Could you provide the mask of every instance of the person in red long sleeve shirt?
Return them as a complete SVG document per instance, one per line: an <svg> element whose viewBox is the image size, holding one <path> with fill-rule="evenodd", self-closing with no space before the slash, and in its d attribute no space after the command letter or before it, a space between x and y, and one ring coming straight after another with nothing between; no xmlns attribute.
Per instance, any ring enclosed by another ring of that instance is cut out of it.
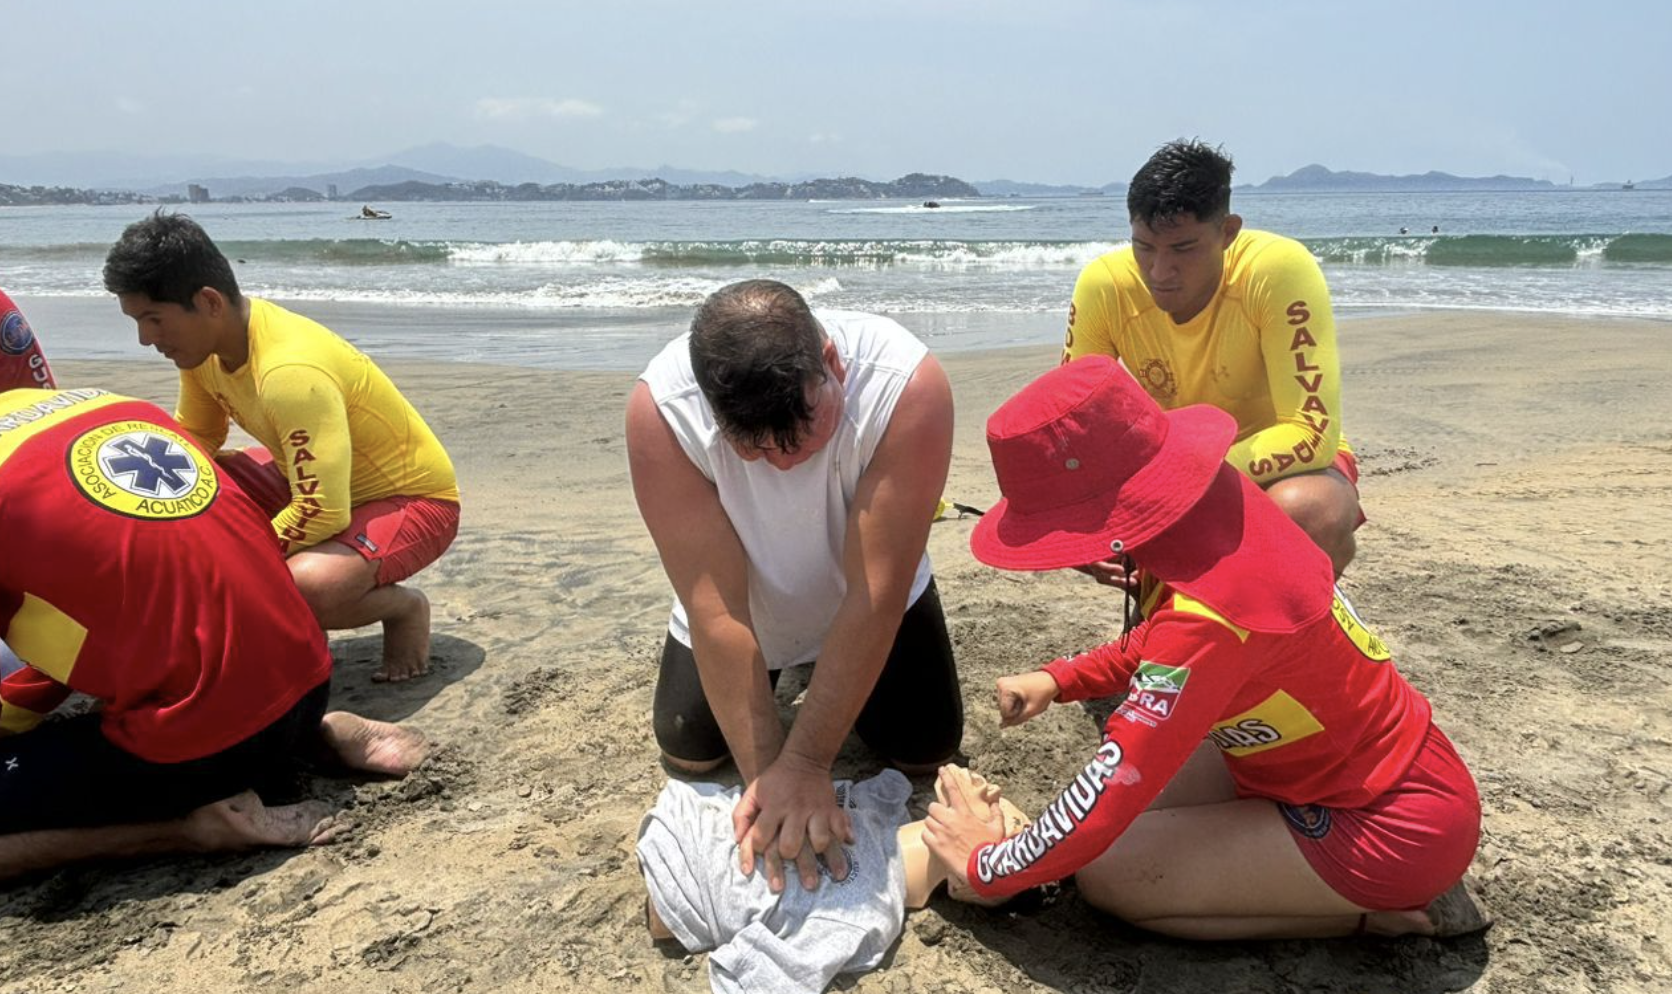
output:
<svg viewBox="0 0 1672 994"><path fill-rule="evenodd" d="M417 732L342 711L326 712L332 657L254 502L220 476L212 460L158 407L101 389L0 389L0 641L0 880L86 858L316 844L338 833L326 806L310 801L267 808L254 790L288 782L303 755L318 754L353 769L400 777L422 760L427 748ZM96 711L43 722L74 691L99 701Z"/></svg>
<svg viewBox="0 0 1672 994"><path fill-rule="evenodd" d="M50 388L55 386L53 375L33 329L12 300L4 291L0 289L0 392L16 387Z"/></svg>
<svg viewBox="0 0 1672 994"><path fill-rule="evenodd" d="M0 393L16 388L54 388L56 383L37 336L21 311L4 290L0 288ZM0 675L18 666L16 658L4 641L0 639Z"/></svg>
<svg viewBox="0 0 1672 994"><path fill-rule="evenodd" d="M987 423L988 440L1003 499L978 523L970 542L977 559L1000 568L1044 571L1110 557L1127 558L1141 570L1143 621L1120 640L998 683L1001 723L1020 725L1053 703L1125 694L1093 759L1026 832L1004 839L987 811L960 803L957 793L931 807L924 837L939 858L963 869L975 894L993 899L1072 874L1088 902L1141 927L1177 937L1211 939L1387 934L1457 934L1486 924L1461 881L1478 844L1480 811L1475 782L1432 719L1430 705L1396 670L1389 651L1334 585L1331 561L1265 494L1224 459L1237 430L1233 418L1205 404L1164 412L1113 359L1089 356L1045 375L1002 406Z"/></svg>

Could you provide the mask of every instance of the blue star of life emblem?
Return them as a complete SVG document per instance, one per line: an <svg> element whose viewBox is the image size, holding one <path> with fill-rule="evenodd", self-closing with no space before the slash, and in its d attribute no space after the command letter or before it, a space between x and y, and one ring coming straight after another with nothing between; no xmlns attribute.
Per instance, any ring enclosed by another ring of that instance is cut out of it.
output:
<svg viewBox="0 0 1672 994"><path fill-rule="evenodd" d="M189 491L197 481L197 468L187 453L177 444L168 439L140 431L121 436L106 443L99 459L106 474L131 492L163 497L174 497Z"/></svg>

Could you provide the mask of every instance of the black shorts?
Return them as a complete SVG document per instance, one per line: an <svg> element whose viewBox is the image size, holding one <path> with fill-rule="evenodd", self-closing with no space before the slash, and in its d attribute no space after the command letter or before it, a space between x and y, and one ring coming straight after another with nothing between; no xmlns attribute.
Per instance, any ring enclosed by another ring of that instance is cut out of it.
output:
<svg viewBox="0 0 1672 994"><path fill-rule="evenodd" d="M871 749L890 762L911 765L937 764L952 757L960 745L963 728L962 699L944 616L934 580L904 614L887 661L853 728ZM654 701L653 722L657 743L666 755L690 763L708 762L727 756L729 748L705 697L692 650L669 635L665 641ZM782 670L768 673L775 688Z"/></svg>
<svg viewBox="0 0 1672 994"><path fill-rule="evenodd" d="M253 789L283 783L294 775L300 752L314 745L329 696L329 679L305 695L296 705L261 731L233 747L203 758L172 764L148 762L116 746L104 736L97 712L49 722L27 733L0 740L0 834L117 824L134 824L176 819L199 807Z"/></svg>

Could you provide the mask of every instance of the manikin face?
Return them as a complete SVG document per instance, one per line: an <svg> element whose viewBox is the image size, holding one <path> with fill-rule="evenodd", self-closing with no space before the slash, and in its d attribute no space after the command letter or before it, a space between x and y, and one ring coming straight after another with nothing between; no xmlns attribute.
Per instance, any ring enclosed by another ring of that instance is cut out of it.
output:
<svg viewBox="0 0 1672 994"><path fill-rule="evenodd" d="M756 446L735 440L731 443L738 456L748 462L763 460L778 470L789 470L807 461L829 444L840 425L845 408L845 369L833 344L827 341L824 348L826 374L820 382L807 388L807 397L812 413L811 423L801 434L798 445L791 450L780 449L769 441L764 445Z"/></svg>
<svg viewBox="0 0 1672 994"><path fill-rule="evenodd" d="M179 304L155 301L144 293L121 293L118 298L122 312L135 321L140 345L153 348L183 371L196 368L214 354L218 342L221 314L228 302L218 291L205 287L193 296L194 309L190 310Z"/></svg>
<svg viewBox="0 0 1672 994"><path fill-rule="evenodd" d="M1139 219L1132 219L1132 243L1141 278L1158 306L1178 323L1184 323L1199 314L1211 301L1221 282L1224 266L1224 253L1241 229L1242 218L1230 213L1219 219L1200 221L1190 213L1152 226Z"/></svg>

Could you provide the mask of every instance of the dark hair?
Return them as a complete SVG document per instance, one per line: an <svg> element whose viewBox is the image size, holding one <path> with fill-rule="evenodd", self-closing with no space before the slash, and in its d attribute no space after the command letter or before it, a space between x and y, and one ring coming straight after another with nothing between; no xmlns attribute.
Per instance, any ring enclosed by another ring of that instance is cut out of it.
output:
<svg viewBox="0 0 1672 994"><path fill-rule="evenodd" d="M1233 163L1220 147L1211 147L1197 139L1179 139L1161 146L1133 177L1127 195L1128 218L1153 228L1158 223L1173 222L1186 213L1201 222L1216 219L1229 212Z"/></svg>
<svg viewBox="0 0 1672 994"><path fill-rule="evenodd" d="M794 452L814 415L806 394L809 386L823 381L828 372L823 360L824 333L804 299L791 287L773 280L749 280L727 286L708 296L693 318L689 343L693 372L724 436L748 446L763 447L768 441L786 453Z"/></svg>
<svg viewBox="0 0 1672 994"><path fill-rule="evenodd" d="M194 310L193 297L203 287L213 287L234 304L242 299L231 265L200 225L184 214L170 214L159 211L127 227L107 255L102 277L107 291L117 294L140 293L157 302L178 304L189 310Z"/></svg>

